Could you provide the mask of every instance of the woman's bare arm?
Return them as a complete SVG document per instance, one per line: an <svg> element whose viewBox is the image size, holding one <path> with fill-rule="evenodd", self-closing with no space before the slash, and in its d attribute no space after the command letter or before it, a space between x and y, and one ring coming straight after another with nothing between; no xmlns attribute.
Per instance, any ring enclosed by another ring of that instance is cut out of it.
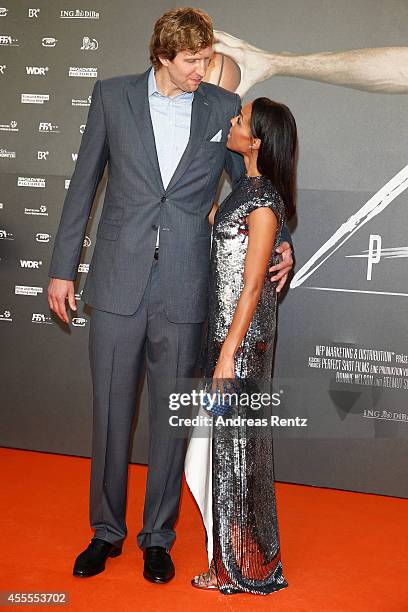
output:
<svg viewBox="0 0 408 612"><path fill-rule="evenodd" d="M271 209L262 207L253 211L248 215L249 238L244 270L244 286L237 304L231 325L220 353L220 358L233 356L240 345L248 329L260 297L262 290L269 260L271 255L275 240L277 227L277 218Z"/></svg>

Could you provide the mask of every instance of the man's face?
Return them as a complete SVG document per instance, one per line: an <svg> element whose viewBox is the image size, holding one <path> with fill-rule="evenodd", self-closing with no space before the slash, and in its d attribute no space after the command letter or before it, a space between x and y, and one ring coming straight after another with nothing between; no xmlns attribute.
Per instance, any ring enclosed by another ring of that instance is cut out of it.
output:
<svg viewBox="0 0 408 612"><path fill-rule="evenodd" d="M213 54L213 47L207 47L194 54L190 51L182 51L177 54L173 60L162 60L163 65L167 68L169 78L173 85L183 92L193 92L197 89L204 77Z"/></svg>

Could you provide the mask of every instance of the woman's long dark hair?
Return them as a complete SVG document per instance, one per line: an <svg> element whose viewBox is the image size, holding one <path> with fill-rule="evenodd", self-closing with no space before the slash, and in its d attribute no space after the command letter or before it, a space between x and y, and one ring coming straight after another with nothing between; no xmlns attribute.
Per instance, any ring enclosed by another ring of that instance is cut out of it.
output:
<svg viewBox="0 0 408 612"><path fill-rule="evenodd" d="M261 97L254 100L252 104L251 123L251 130L254 137L262 141L258 152L257 165L259 172L270 179L281 196L285 206L287 218L291 217L295 211L296 171L297 137L297 131L295 119L287 106L265 97Z"/></svg>

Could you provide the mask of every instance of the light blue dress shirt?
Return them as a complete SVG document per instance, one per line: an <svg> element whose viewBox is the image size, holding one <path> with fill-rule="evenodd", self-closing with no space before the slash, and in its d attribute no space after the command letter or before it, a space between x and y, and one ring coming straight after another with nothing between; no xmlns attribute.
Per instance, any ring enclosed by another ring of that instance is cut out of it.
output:
<svg viewBox="0 0 408 612"><path fill-rule="evenodd" d="M162 94L157 88L153 67L148 76L148 99L155 140L157 154L163 185L166 189L177 167L187 145L189 139L191 119L191 114L194 92L184 92L174 97L169 97ZM157 235L156 247L159 243L159 227Z"/></svg>

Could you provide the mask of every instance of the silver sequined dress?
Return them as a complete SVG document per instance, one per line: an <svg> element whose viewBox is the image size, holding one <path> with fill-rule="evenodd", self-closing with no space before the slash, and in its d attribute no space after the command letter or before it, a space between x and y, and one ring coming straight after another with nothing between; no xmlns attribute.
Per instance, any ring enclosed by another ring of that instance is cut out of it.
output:
<svg viewBox="0 0 408 612"><path fill-rule="evenodd" d="M211 547L208 558L214 562L220 591L225 594L243 591L265 595L288 586L282 571L274 482L273 448L272 427L249 428L245 425L217 426L214 416L209 442L197 439L189 444L186 472L186 478L202 513ZM209 296L208 334L204 362L204 376L211 379L223 343L228 332L244 283L244 265L248 244L248 232L247 215L258 207L270 207L279 221L274 248L285 220L285 210L282 200L270 180L264 176L254 177L243 175L239 183L221 205L214 219ZM263 289L256 309L247 332L235 356L235 375L250 383L264 381L270 391L276 324L276 283L271 283L268 268L279 260L272 252L265 274Z"/></svg>

